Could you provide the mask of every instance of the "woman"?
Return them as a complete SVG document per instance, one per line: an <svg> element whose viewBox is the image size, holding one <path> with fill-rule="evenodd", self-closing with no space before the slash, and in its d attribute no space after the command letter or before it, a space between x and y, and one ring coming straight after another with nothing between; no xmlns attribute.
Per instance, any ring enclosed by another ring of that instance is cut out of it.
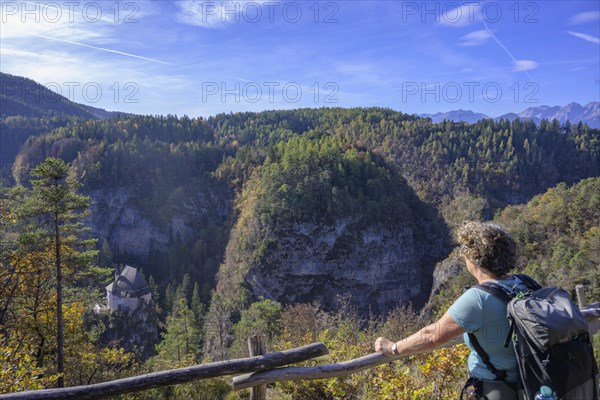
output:
<svg viewBox="0 0 600 400"><path fill-rule="evenodd" d="M517 380L517 366L512 343L505 347L504 342L508 334L509 326L506 316L506 305L501 300L478 288L470 288L459 298L438 321L422 329L418 332L398 342L393 342L386 338L380 337L375 341L375 350L389 356L407 356L430 351L443 345L463 333L464 339L471 351L468 361L469 381L476 388L476 392L485 395L488 400L517 400L516 384ZM527 289L520 279L508 273L515 267L516 244L510 234L502 227L493 223L469 222L458 230L458 240L461 245L461 256L463 256L468 270L480 284L489 281L497 282L509 291ZM496 376L486 365L474 348L468 333L473 333L477 341L489 356L489 360L502 376L506 375L504 380L496 380Z"/></svg>

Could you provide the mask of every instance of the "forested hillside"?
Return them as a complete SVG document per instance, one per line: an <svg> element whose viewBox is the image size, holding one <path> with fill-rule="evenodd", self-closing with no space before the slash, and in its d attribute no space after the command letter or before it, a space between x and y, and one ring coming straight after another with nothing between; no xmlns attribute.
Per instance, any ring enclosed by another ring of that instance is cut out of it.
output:
<svg viewBox="0 0 600 400"><path fill-rule="evenodd" d="M533 198L526 204L509 206L500 211L495 220L506 227L513 233L518 245L518 272L527 273L546 286L559 286L568 290L574 297L576 284L585 285L589 303L600 300L598 274L600 266L600 176L583 180L570 187L562 183ZM430 306L439 309L462 291L464 287L476 283L466 271L462 262L455 251L437 268L438 286L432 297Z"/></svg>
<svg viewBox="0 0 600 400"><path fill-rule="evenodd" d="M30 139L14 162L13 175L17 182L28 182L30 168L41 162L48 155L59 157L72 165L72 173L84 186L85 192L94 198L90 220L93 236L100 239L102 262L108 266L114 262L140 265L160 283L163 291L167 283L188 273L203 285L206 300L219 264L227 235L226 226L232 195L226 184L211 176L225 155L225 150L213 145L211 129L201 119L138 116L129 118L98 121L91 120L55 130L50 134Z"/></svg>
<svg viewBox="0 0 600 400"><path fill-rule="evenodd" d="M2 168L0 176L0 186L8 186L14 182L10 173L10 167L22 146L28 138L48 133L57 128L78 123L90 119L106 119L120 114L72 102L61 94L53 91L48 88L62 89L58 84L54 83L44 86L30 79L0 72L0 164Z"/></svg>
<svg viewBox="0 0 600 400"><path fill-rule="evenodd" d="M124 116L108 120L88 120L55 129L52 133L28 139L14 163L13 176L17 183L26 182L31 168L50 156L57 156L72 164L73 174L84 184L84 191L93 197L92 229L104 249L104 259L142 264L164 289L167 282L187 272L204 287L203 295L206 302L218 266L223 260L230 230L239 215L232 212L235 197L242 198L244 184L255 193L269 193L278 201L261 199L271 206L264 208L272 220L324 221L366 206L371 214L392 216L403 208L396 202L386 206L378 201L392 195L377 182L359 190L375 198L371 205L359 203L353 188L361 178L348 171L342 176L331 175L338 169L321 166L332 155L315 153L309 148L329 139L340 149L339 154L355 154L357 159L380 160L403 177L422 202L444 210L455 209L452 217L443 212L444 218L465 219L474 206L479 215L489 216L506 205L522 202L560 182L572 183L587 177L600 175L600 141L598 131L581 124L570 126L544 121L538 126L530 122L485 120L474 124L446 122L435 124L426 119L380 108L358 109L305 109L256 113L221 114L207 119L179 117ZM295 143L296 167L282 167L282 152L287 143ZM280 173L286 168L310 176L300 186L284 181L297 178ZM311 215L296 215L306 209ZM237 204L238 213L243 213L243 206Z"/></svg>
<svg viewBox="0 0 600 400"><path fill-rule="evenodd" d="M237 223L231 232L224 263L219 270L216 296L230 299L232 308L243 307L251 299L266 298L287 304L318 302L322 308L331 311L346 303L363 316L385 313L401 302L419 307L427 299L435 262L442 258L449 243L449 235L434 209L421 201L398 173L397 169L375 154L342 144L337 137L325 136L318 140L296 137L278 144L267 153L265 162L253 173L237 200ZM217 312L212 306L210 313Z"/></svg>
<svg viewBox="0 0 600 400"><path fill-rule="evenodd" d="M4 73L0 73L0 117L13 116L19 115L25 117L39 118L57 116L72 116L84 119L107 117L111 115L104 110L98 109L72 102L60 94L53 91L48 88L49 87L61 89L59 85L55 83L44 86L30 79Z"/></svg>
<svg viewBox="0 0 600 400"><path fill-rule="evenodd" d="M437 122L383 108L321 109L217 114L209 118L122 115L109 119L79 119L69 116L40 117L14 116L3 118L9 136L28 137L11 165L14 188L2 191L2 232L14 251L0 261L26 273L34 265L45 265L34 284L46 306L55 301L51 288L55 284L47 248L35 248L35 232L24 229L34 223L17 212L17 203L28 198L35 168L51 156L63 160L72 188L90 197L89 212L79 215L90 230L77 231L82 243L95 243L93 266L107 267L66 283L67 297L73 304L65 318L70 332L88 332L65 344L68 383L90 382L245 354L245 337L256 330L268 336L270 349L283 349L320 339L334 348L330 360L334 362L369 353L373 339L379 335L400 336L442 311L468 281L454 248L450 231L467 219L496 219L513 230L519 243L522 268L547 284L560 284L571 290L577 282L590 286L590 300L598 300L598 200L600 168L600 131L581 125L483 120L475 124ZM339 398L343 394L354 396L405 398L417 394L441 399L455 396L463 378L460 367L466 352L459 348L377 369L346 379L304 384L282 384L275 388L284 398ZM148 312L159 327L161 340L154 348L155 336L138 348L126 347L127 316L94 317L89 313L95 303L100 303L113 265L126 263L139 267L150 283L155 303ZM56 382L54 333L42 325L55 317L51 312L40 317L36 312L27 314L27 355L14 340L18 319L4 319L3 362L32 366L14 370L26 377L9 390L49 386ZM18 270L10 268L0 292L4 311L16 312L26 305L28 287L15 278ZM223 380L147 393L134 398L183 398L198 390L217 395L230 390ZM78 346L85 350L86 358L78 361L75 356ZM422 314L419 309L427 301L433 286L434 293Z"/></svg>

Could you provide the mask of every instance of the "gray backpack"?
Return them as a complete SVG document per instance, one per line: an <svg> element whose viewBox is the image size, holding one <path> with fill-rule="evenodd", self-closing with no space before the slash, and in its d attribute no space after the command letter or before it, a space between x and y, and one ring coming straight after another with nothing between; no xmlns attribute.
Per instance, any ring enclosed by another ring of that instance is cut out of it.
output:
<svg viewBox="0 0 600 400"><path fill-rule="evenodd" d="M560 288L543 288L528 275L516 275L530 290L510 294L499 284L488 282L474 286L491 294L507 303L507 316L511 328L505 342L506 347L513 341L519 372L519 390L525 392L525 400L534 400L535 395L543 385L552 388L556 399L565 400L598 400L598 389L596 379L598 372L597 364L594 357L587 324L579 308L572 302L568 293ZM504 380L507 372L497 370L491 363L487 354L477 341L474 335L470 335L471 343L488 368L495 374L498 380Z"/></svg>

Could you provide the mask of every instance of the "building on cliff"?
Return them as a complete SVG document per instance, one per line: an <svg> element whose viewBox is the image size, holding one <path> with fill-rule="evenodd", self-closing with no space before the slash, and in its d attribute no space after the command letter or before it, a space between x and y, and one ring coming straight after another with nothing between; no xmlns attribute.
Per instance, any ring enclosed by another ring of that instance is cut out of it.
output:
<svg viewBox="0 0 600 400"><path fill-rule="evenodd" d="M123 267L117 266L115 272L114 279L106 288L106 304L96 304L93 310L98 321L102 321L101 326L107 327L101 337L102 343L110 343L118 339L121 347L127 351L135 352L136 356L143 360L151 356L158 341L157 315L152 299L151 290L147 282L139 271L133 267L126 265Z"/></svg>
<svg viewBox="0 0 600 400"><path fill-rule="evenodd" d="M112 312L116 311L120 309L132 312L142 305L142 301L147 304L150 304L152 299L149 285L141 274L136 268L127 265L121 270L118 265L115 272L115 277L113 282L106 286L107 296L107 302L108 310Z"/></svg>

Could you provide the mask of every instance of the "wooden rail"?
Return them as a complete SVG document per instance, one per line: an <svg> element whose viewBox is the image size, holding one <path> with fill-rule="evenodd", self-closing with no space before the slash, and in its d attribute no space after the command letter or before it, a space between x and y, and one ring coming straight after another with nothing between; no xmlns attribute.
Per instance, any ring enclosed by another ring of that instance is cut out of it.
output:
<svg viewBox="0 0 600 400"><path fill-rule="evenodd" d="M328 354L327 348L320 342L298 348L249 358L230 360L159 372L97 384L56 389L50 389L15 393L11 394L0 395L0 400L36 400L40 399L53 400L76 399L80 400L99 399L122 394L185 383L195 380L238 374L250 371L259 371L302 361Z"/></svg>
<svg viewBox="0 0 600 400"><path fill-rule="evenodd" d="M348 375L354 373L399 359L400 357L385 356L379 353L374 353L369 355L356 359L334 364L311 367L287 367L268 370L237 376L233 378L233 390L239 390L281 381L298 380L324 379ZM576 289L578 303L588 323L591 336L598 333L600 324L597 314L591 312L587 304L583 287L582 285L578 285ZM463 341L461 335L442 347L450 347Z"/></svg>
<svg viewBox="0 0 600 400"><path fill-rule="evenodd" d="M222 376L242 374L233 378L233 390L239 390L250 388L255 388L253 396L258 399L265 398L265 385L279 381L325 379L347 375L400 359L400 356L385 356L379 353L374 353L355 359L339 363L312 367L294 367L276 368L329 354L327 349L323 343L314 343L299 348L247 358L230 360L159 372L108 382L84 386L23 392L0 395L0 400L34 400L43 399L54 400L77 399L85 400L106 398L112 396L179 384L201 379L205 379ZM578 302L589 325L590 334L596 334L600 329L600 304L587 305L583 289L579 284L576 289ZM256 339L248 342L253 355L264 351L264 342ZM461 336L442 347L449 347L461 341Z"/></svg>
<svg viewBox="0 0 600 400"><path fill-rule="evenodd" d="M280 381L312 379L324 379L348 375L354 373L396 360L402 358L398 356L386 356L380 353L373 353L366 356L336 364L332 364L312 367L294 367L278 368L249 374L238 376L233 378L233 390L239 390L259 385L264 385Z"/></svg>

